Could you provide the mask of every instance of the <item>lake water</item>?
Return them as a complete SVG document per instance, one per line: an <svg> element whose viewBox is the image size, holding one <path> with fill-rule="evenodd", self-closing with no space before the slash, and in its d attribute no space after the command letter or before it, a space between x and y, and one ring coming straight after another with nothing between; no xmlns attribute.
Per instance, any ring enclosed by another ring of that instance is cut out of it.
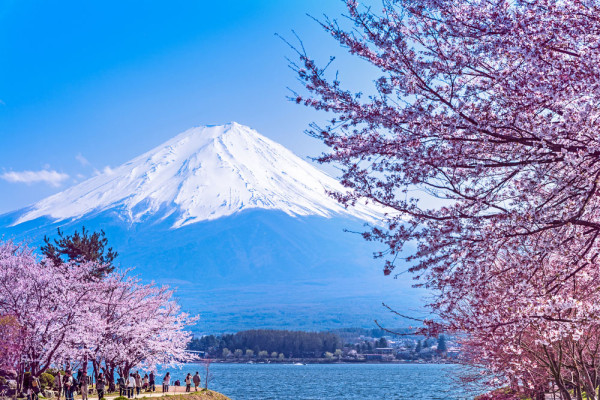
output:
<svg viewBox="0 0 600 400"><path fill-rule="evenodd" d="M468 395L455 383L460 366L447 364L318 364L300 365L278 364L212 364L210 368L213 378L209 385L210 389L220 392L235 400L322 400L326 399L359 400L427 399L454 400L473 399L473 395ZM199 371L203 377L201 365L188 364L180 371L172 371L173 377L182 379L184 373Z"/></svg>

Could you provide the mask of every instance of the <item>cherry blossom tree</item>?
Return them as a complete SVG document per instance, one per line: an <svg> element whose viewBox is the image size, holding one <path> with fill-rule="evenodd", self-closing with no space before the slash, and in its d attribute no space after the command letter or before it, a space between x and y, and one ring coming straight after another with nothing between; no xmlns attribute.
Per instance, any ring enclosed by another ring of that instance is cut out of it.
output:
<svg viewBox="0 0 600 400"><path fill-rule="evenodd" d="M318 160L340 166L346 192L333 194L341 203L350 206L361 198L388 207L384 226L374 226L363 237L384 243L385 273L390 275L402 260L423 284L439 295L429 306L445 323L425 321L428 332L434 334L446 329L468 333L464 343L472 362L506 378L513 386L539 391L552 379L567 399L569 387L576 387L575 396L592 395L598 386L598 265L600 223L598 185L600 174L600 142L598 138L600 65L600 1L514 1L402 0L384 2L383 12L376 14L352 1L347 1L349 28L341 21L325 19L321 26L351 53L378 69L370 97L343 87L342 82L301 50L299 63L292 65L307 90L296 95L295 102L335 114L326 126L312 125L309 133L323 141L331 149ZM421 193L437 201L426 203L412 193ZM409 244L415 248L405 259L400 256Z"/></svg>
<svg viewBox="0 0 600 400"><path fill-rule="evenodd" d="M179 307L172 298L173 292L166 287L159 287L154 284L143 284L136 278L129 277L125 274L112 273L104 282L101 316L104 328L101 340L97 343L93 359L95 371L104 370L106 376L113 378L115 370L122 376L127 376L132 368L141 365L151 370L159 364L170 365L193 360L195 356L185 351L191 338L191 333L185 328L196 323L197 318L181 312Z"/></svg>
<svg viewBox="0 0 600 400"><path fill-rule="evenodd" d="M561 273L569 259L558 253L541 265L533 275L526 274L526 267L532 257L524 250L519 254L503 254L478 277L485 279L470 292L463 291L463 297L458 300L458 293L450 293L456 302L449 312L441 310L440 314L447 320L443 328L467 334L460 339L464 353L463 360L477 368L477 376L485 368L490 376L484 383L492 384L501 382L510 386L516 392L530 397L536 394L540 396L549 389L548 383L552 381L563 399L582 398L584 392L591 399L595 399L600 375L600 268L595 268L594 274L582 273L557 286L552 277ZM570 391L571 387L575 389L574 395Z"/></svg>
<svg viewBox="0 0 600 400"><path fill-rule="evenodd" d="M319 161L342 166L342 182L350 191L336 194L339 201L349 205L361 197L389 208L386 230L378 227L365 234L366 239L383 241L387 246L386 274L395 268L394 260L408 242L416 242L417 250L409 258L413 271L431 271L429 283L440 286L439 278L502 248L519 248L523 236L542 236L548 248L567 248L578 260L588 254L599 233L597 183L600 173L600 145L596 132L600 108L597 93L600 78L597 47L600 42L599 4L595 1L512 1L402 0L386 3L381 16L360 9L356 1L348 1L349 18L356 28L345 30L337 20L324 20L323 27L348 51L376 67L382 75L374 81L374 95L367 98L345 89L337 78L328 79L328 74L302 51L296 69L308 92L297 95L296 102L336 114L326 127L313 125L310 132L331 148ZM439 207L421 207L419 199L411 195L417 189L439 199ZM573 245L573 236L585 238ZM572 268L586 268L580 262Z"/></svg>
<svg viewBox="0 0 600 400"><path fill-rule="evenodd" d="M51 366L62 366L71 367L76 364L87 370L87 362L91 361L96 371L103 368L110 380L117 368L123 375L136 366L145 365L149 367L187 361L193 357L184 351L192 335L185 329L198 319L181 312L178 305L172 299L173 292L167 288L151 284L144 284L137 278L128 277L126 273L112 272L100 279L91 279L100 266L92 262L71 262L58 265L38 260L32 251L26 247L9 242L0 244L0 315L10 316L11 326L18 327L18 334L10 338L10 347L3 344L7 337L2 338L0 351L17 351L22 374L24 367L37 377Z"/></svg>
<svg viewBox="0 0 600 400"><path fill-rule="evenodd" d="M0 244L0 314L11 315L22 330L21 339L22 356L29 366L33 375L37 376L47 369L57 360L72 357L74 349L69 342L76 341L83 342L93 338L99 321L88 310L88 305L94 303L94 284L86 279L94 267L88 264L72 265L69 274L57 273L56 269L43 267L37 260L30 249L11 243Z"/></svg>

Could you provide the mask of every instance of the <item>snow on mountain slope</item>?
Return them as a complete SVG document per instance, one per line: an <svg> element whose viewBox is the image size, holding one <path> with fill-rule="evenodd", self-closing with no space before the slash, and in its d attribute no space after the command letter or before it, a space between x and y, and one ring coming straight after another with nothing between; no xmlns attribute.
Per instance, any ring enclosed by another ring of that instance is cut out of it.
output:
<svg viewBox="0 0 600 400"><path fill-rule="evenodd" d="M335 215L346 215L369 221L380 219L384 211L371 205L359 205L347 210L328 195L326 191L343 191L342 186L335 180L298 157L290 151L248 127L235 123L221 126L196 127L184 132L158 147L106 173L101 174L35 204L16 220L15 225L45 216L58 220L74 219L111 209L118 210L121 218L132 223L141 221L145 217L164 211L164 218L170 215L177 216L172 228L178 228L195 222L212 220L251 208L280 210L291 216L314 215L328 217Z"/></svg>

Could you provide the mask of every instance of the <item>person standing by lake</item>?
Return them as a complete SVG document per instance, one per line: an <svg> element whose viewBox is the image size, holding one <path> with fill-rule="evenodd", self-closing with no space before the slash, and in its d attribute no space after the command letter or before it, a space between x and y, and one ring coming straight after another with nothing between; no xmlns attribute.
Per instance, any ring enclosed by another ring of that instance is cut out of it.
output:
<svg viewBox="0 0 600 400"><path fill-rule="evenodd" d="M190 373L188 373L185 379L186 390L186 393L190 392L191 386L192 378Z"/></svg>
<svg viewBox="0 0 600 400"><path fill-rule="evenodd" d="M195 391L199 391L198 390L199 385L200 387L201 379L198 372L197 371L193 377L193 380L195 388Z"/></svg>
<svg viewBox="0 0 600 400"><path fill-rule="evenodd" d="M56 394L56 396L57 400L60 400L62 389L63 387L62 376L60 373L60 371L57 371L57 375L54 378L54 386L56 389L57 396Z"/></svg>
<svg viewBox="0 0 600 400"><path fill-rule="evenodd" d="M126 395L126 384L125 379L121 376L120 376L117 381L119 386L119 396L121 397Z"/></svg>
<svg viewBox="0 0 600 400"><path fill-rule="evenodd" d="M153 392L155 391L155 375L153 371L151 371L149 377L149 390Z"/></svg>
<svg viewBox="0 0 600 400"><path fill-rule="evenodd" d="M142 379L139 373L139 371L137 371L134 376L135 380L136 392L136 396L139 396L141 391L142 381Z"/></svg>
<svg viewBox="0 0 600 400"><path fill-rule="evenodd" d="M96 388L99 400L102 400L104 396L105 387L106 385L106 381L103 373L100 373L96 382Z"/></svg>
<svg viewBox="0 0 600 400"><path fill-rule="evenodd" d="M29 376L25 383L27 398L29 400L38 400L38 395L40 391L40 386L39 379L35 377Z"/></svg>
<svg viewBox="0 0 600 400"><path fill-rule="evenodd" d="M165 393L169 391L170 379L170 374L168 371L163 379L162 386L163 392L165 392Z"/></svg>
<svg viewBox="0 0 600 400"><path fill-rule="evenodd" d="M32 384L33 394L32 398L35 400L37 400L39 399L39 395L41 391L41 385L38 377L33 377L32 380Z"/></svg>
<svg viewBox="0 0 600 400"><path fill-rule="evenodd" d="M88 400L88 379L87 372L84 371L84 372L80 374L79 381L79 387L82 398L82 400Z"/></svg>
<svg viewBox="0 0 600 400"><path fill-rule="evenodd" d="M132 373L131 372L127 382L127 397L129 398L133 398L134 394L134 390L136 385L135 380L134 374Z"/></svg>
<svg viewBox="0 0 600 400"><path fill-rule="evenodd" d="M73 400L74 384L74 379L72 375L70 370L67 370L64 376L63 377L63 384L65 395L66 400Z"/></svg>
<svg viewBox="0 0 600 400"><path fill-rule="evenodd" d="M31 380L31 376L26 374L23 380L23 388L25 392L27 400L31 400L32 396Z"/></svg>
<svg viewBox="0 0 600 400"><path fill-rule="evenodd" d="M73 376L74 384L74 388L76 391L80 391L81 390L80 387L82 380L82 375L83 373L81 367L79 370L78 368L77 374Z"/></svg>

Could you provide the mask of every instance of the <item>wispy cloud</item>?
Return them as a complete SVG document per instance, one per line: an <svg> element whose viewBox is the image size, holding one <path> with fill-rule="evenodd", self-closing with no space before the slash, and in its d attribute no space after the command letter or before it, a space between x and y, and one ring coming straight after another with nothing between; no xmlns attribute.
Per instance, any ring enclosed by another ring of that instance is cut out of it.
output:
<svg viewBox="0 0 600 400"><path fill-rule="evenodd" d="M24 183L28 184L39 183L45 183L55 187L60 186L65 180L69 179L70 175L53 170L44 169L39 171L11 171L0 174L0 179L13 183Z"/></svg>
<svg viewBox="0 0 600 400"><path fill-rule="evenodd" d="M114 173L114 169L113 169L109 166L105 166L101 171L96 169L95 168L94 173L96 176L102 174L111 175Z"/></svg>
<svg viewBox="0 0 600 400"><path fill-rule="evenodd" d="M89 161L80 153L78 153L75 157L75 158L82 166L86 167L91 165Z"/></svg>

